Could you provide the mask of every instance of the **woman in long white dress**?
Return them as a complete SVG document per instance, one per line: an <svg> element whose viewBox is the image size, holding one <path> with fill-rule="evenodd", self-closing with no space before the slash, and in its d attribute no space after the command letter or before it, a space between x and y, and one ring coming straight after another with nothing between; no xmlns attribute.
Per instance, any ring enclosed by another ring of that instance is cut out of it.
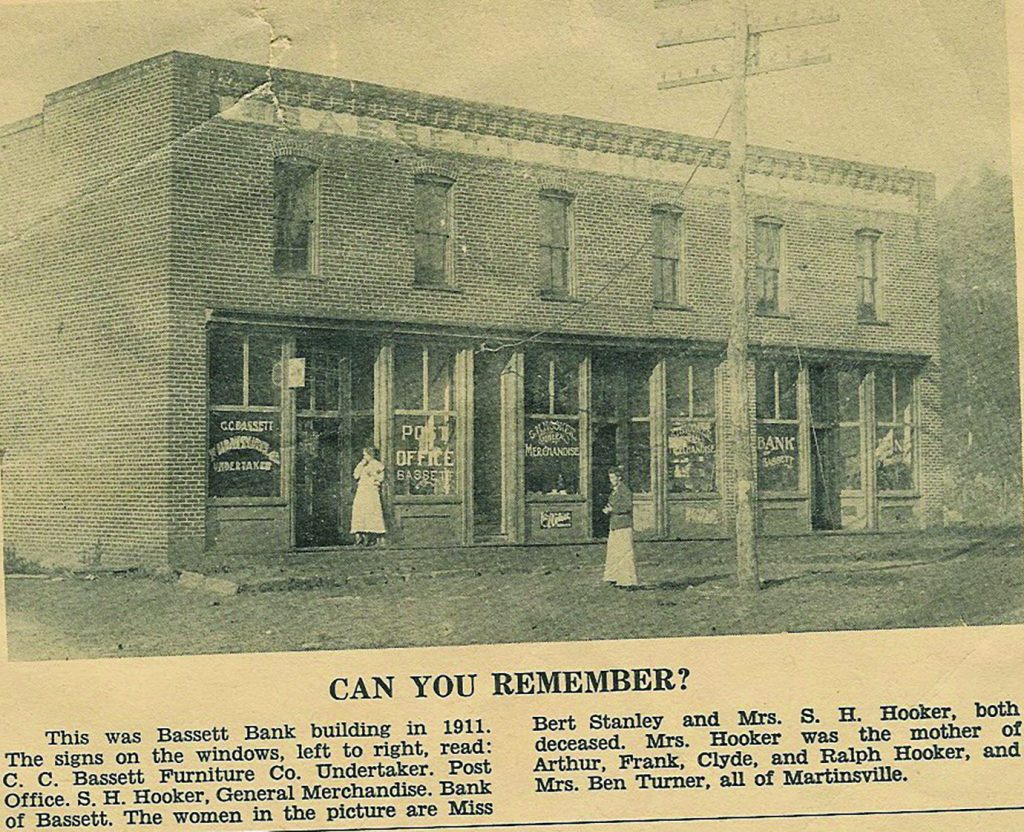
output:
<svg viewBox="0 0 1024 832"><path fill-rule="evenodd" d="M353 502L350 529L358 545L373 545L381 535L387 534L381 499L381 489L384 479L384 465L379 459L379 453L376 448L368 447L363 449L363 457L353 470L353 478L356 483L356 490Z"/></svg>

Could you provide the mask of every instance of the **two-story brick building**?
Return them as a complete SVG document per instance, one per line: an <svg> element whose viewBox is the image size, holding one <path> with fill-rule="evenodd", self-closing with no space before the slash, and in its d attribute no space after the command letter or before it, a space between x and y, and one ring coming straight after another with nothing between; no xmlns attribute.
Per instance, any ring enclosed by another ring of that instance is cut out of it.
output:
<svg viewBox="0 0 1024 832"><path fill-rule="evenodd" d="M276 551L347 543L352 468L365 445L378 445L385 463L391 540L402 545L582 541L601 536L608 466L623 465L635 495L637 531L659 540L729 535L732 491L724 352L729 320L727 144L672 133L489 105L172 52L50 94L40 115L0 130L0 445L7 449L3 483L7 540L20 556L43 561L162 564L228 551ZM752 345L760 526L765 533L914 528L942 520L933 178L917 172L753 147L749 178Z"/></svg>

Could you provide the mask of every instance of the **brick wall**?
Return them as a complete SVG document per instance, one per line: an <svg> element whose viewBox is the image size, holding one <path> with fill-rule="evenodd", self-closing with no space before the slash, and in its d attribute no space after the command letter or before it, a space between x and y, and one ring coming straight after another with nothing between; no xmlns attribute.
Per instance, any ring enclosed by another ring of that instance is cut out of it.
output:
<svg viewBox="0 0 1024 832"><path fill-rule="evenodd" d="M0 249L0 357L3 369L0 402L0 444L8 449L4 478L7 541L20 556L45 563L110 566L165 563L168 531L167 442L169 159L171 73L169 61L157 59L48 97L40 120L30 129L9 137L0 150L0 169L16 164L20 174L9 177L22 191L6 186L0 200L13 233Z"/></svg>

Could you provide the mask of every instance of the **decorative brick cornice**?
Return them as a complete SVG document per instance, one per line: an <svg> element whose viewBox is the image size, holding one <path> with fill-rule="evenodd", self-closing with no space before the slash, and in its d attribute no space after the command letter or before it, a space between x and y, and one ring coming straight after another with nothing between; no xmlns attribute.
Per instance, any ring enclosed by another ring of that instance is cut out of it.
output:
<svg viewBox="0 0 1024 832"><path fill-rule="evenodd" d="M269 81L279 105L304 107L470 133L686 164L722 168L728 165L729 143L656 129L600 121L573 116L547 114L509 106L482 103L388 87L370 83L207 57L197 54L174 52L152 58L47 96L48 103L93 86L108 83L121 74L136 74L145 66L172 60L188 75L213 85L212 94L242 98ZM921 172L764 147L750 147L748 157L752 173L863 190L894 193L926 200L934 190L934 175Z"/></svg>

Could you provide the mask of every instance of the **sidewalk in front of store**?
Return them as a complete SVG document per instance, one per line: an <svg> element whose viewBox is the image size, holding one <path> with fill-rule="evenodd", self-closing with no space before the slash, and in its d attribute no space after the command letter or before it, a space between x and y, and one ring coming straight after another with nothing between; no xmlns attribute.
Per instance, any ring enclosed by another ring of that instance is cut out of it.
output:
<svg viewBox="0 0 1024 832"><path fill-rule="evenodd" d="M642 590L623 593L602 585L603 550L600 545L442 550L370 549L293 553L272 561L256 557L221 566L203 579L236 584L230 594L143 573L81 575L74 573L7 579L8 642L11 657L19 660L400 647L900 628L1024 622L1024 558L1019 530L968 530L912 535L829 535L764 541L761 554L762 593L736 591L734 551L728 542L642 543L637 547Z"/></svg>
<svg viewBox="0 0 1024 832"><path fill-rule="evenodd" d="M185 583L222 592L273 592L312 589L352 588L458 577L585 571L598 567L604 558L604 543L585 544L443 548L346 547L290 552L271 555L240 555L211 559L194 570L207 582L193 577ZM758 552L768 580L782 580L797 574L906 566L913 562L932 563L965 554L985 537L966 529L912 534L832 534L762 539ZM734 545L728 540L695 540L687 541L638 541L637 556L642 573L659 583L666 581L695 584L728 579L733 574Z"/></svg>

